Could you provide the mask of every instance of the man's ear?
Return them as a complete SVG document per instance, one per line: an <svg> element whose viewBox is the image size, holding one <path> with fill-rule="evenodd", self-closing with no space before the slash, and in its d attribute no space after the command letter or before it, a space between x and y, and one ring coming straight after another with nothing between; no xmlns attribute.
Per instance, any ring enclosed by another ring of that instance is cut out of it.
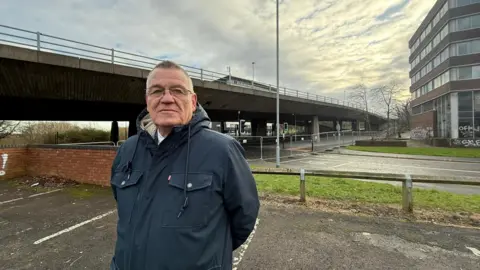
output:
<svg viewBox="0 0 480 270"><path fill-rule="evenodd" d="M198 102L197 97L197 95L196 94L192 94L192 112L195 112L197 107Z"/></svg>

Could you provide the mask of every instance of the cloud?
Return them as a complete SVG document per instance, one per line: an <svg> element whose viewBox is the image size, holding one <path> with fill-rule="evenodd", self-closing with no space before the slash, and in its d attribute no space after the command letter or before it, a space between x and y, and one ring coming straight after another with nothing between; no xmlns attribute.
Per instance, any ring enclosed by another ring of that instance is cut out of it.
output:
<svg viewBox="0 0 480 270"><path fill-rule="evenodd" d="M226 66L230 66L233 75L252 78L252 61L255 61L255 78L266 83L274 84L276 80L276 39L275 0L201 0L177 0L173 1L145 0L25 0L21 1L3 0L0 4L0 23L97 45L150 56L171 59L187 65L200 67L227 74ZM369 0L362 1L352 0L283 0L280 6L280 80L282 86L343 99L344 91L361 82L374 86L395 79L402 81L406 90L409 84L408 40L436 1L432 0L391 0L387 1Z"/></svg>

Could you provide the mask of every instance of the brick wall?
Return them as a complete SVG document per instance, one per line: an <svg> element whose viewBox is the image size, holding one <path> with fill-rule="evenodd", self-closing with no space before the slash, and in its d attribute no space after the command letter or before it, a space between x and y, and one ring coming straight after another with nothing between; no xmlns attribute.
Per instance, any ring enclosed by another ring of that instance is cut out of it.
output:
<svg viewBox="0 0 480 270"><path fill-rule="evenodd" d="M0 147L0 155L6 154L8 155L6 165L4 169L0 167L0 170L5 170L5 176L0 176L0 180L7 178L13 178L23 176L27 174L27 148L22 146L18 147ZM0 158L0 166L3 166L3 158Z"/></svg>
<svg viewBox="0 0 480 270"><path fill-rule="evenodd" d="M7 162L6 174L0 177L0 179L10 179L26 175L35 176L41 176L45 175L62 177L82 183L94 184L108 186L111 172L111 167L116 151L116 147L106 146L71 146L49 145L37 145L25 147L8 147L0 148L0 154L5 153L9 155Z"/></svg>
<svg viewBox="0 0 480 270"><path fill-rule="evenodd" d="M411 118L411 125L412 129L417 128L432 128L435 130L436 125L436 121L435 116L436 116L435 111L430 111L422 114L414 115Z"/></svg>

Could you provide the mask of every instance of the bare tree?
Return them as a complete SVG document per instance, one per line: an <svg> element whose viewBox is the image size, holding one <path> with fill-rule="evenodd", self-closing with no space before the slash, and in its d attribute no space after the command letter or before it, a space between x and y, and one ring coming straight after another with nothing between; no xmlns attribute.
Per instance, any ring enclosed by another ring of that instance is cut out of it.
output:
<svg viewBox="0 0 480 270"><path fill-rule="evenodd" d="M398 81L394 80L392 80L387 84L383 86L373 89L372 91L377 100L378 101L385 105L385 107L387 118L387 138L390 134L390 118L392 111L392 106L394 105L395 99L401 92L402 91L401 86Z"/></svg>
<svg viewBox="0 0 480 270"><path fill-rule="evenodd" d="M52 136L54 138L57 132L63 132L75 129L79 129L79 127L70 123L62 122L51 122L46 121L42 122L31 122L24 125L21 131L22 133L22 137L29 143L45 143L52 140Z"/></svg>
<svg viewBox="0 0 480 270"><path fill-rule="evenodd" d="M393 115L397 118L399 130L401 132L408 130L410 130L411 107L411 99L408 99L404 100L395 100L395 103L393 109Z"/></svg>
<svg viewBox="0 0 480 270"><path fill-rule="evenodd" d="M3 139L11 135L16 130L20 123L20 122L9 121L5 120L0 120L0 139Z"/></svg>
<svg viewBox="0 0 480 270"><path fill-rule="evenodd" d="M349 94L349 99L353 100L352 101L361 103L364 107L364 119L366 123L367 129L367 130L371 130L371 126L370 121L369 112L372 90L368 88L365 84L361 83L354 86Z"/></svg>

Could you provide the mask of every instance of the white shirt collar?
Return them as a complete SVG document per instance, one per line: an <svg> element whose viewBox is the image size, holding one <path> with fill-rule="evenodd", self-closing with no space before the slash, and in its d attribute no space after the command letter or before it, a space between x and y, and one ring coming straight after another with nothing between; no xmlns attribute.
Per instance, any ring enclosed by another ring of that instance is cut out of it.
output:
<svg viewBox="0 0 480 270"><path fill-rule="evenodd" d="M158 145L166 138L162 136L158 130L157 129L158 144Z"/></svg>

